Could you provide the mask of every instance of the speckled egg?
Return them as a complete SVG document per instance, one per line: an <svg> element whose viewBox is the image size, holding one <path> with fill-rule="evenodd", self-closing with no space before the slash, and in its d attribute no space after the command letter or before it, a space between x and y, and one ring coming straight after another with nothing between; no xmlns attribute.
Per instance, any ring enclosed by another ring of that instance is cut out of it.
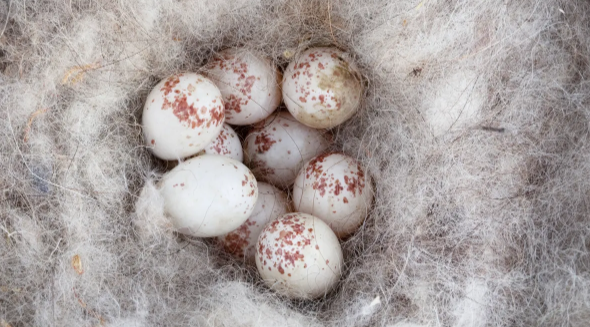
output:
<svg viewBox="0 0 590 327"><path fill-rule="evenodd" d="M358 110L361 101L362 89L360 73L347 54L335 48L320 47L310 49L304 52L288 65L283 78L282 91L285 104L293 116L302 123L313 128L331 128L340 124L347 120Z"/></svg>
<svg viewBox="0 0 590 327"><path fill-rule="evenodd" d="M204 154L190 159L180 164L164 175L159 184L159 189L164 201L164 209L179 233L200 237L213 237L225 234L237 228L247 220L254 210L258 196L257 182L250 170L240 162L224 156Z"/></svg>
<svg viewBox="0 0 590 327"><path fill-rule="evenodd" d="M182 73L168 77L157 84L147 97L143 112L142 121L144 138L146 143L155 156L165 160L172 160L184 158L198 153L206 147L211 141L217 137L224 123L224 104L219 89L208 79L198 74L192 73Z"/></svg>
<svg viewBox="0 0 590 327"><path fill-rule="evenodd" d="M248 50L235 48L222 51L207 65L205 72L218 86L225 102L226 122L233 125L248 125L261 121L274 112L281 102L280 84L282 77L281 73L271 61Z"/></svg>
<svg viewBox="0 0 590 327"><path fill-rule="evenodd" d="M357 161L349 156L341 153L327 153L316 157L307 162L296 178L293 188L293 202L296 211L304 212L319 217L331 227L338 237L344 237L354 233L362 223L367 215L373 200L373 190L371 180Z"/></svg>
<svg viewBox="0 0 590 327"><path fill-rule="evenodd" d="M294 179L305 162L325 151L330 145L331 136L324 131L311 128L300 123L287 112L277 112L253 128L244 141L244 160L258 179L280 187L287 187L293 184Z"/></svg>
<svg viewBox="0 0 590 327"><path fill-rule="evenodd" d="M226 156L238 161L243 162L243 151L241 143L239 137L235 131L228 125L224 124L219 134L202 152L206 154L214 154Z"/></svg>
<svg viewBox="0 0 590 327"><path fill-rule="evenodd" d="M264 228L259 237L256 258L256 264L261 277L269 287L284 295L293 298L316 298L329 292L340 279L343 260L343 255L338 239L332 230L319 218L303 213L288 213L270 223Z"/></svg>
<svg viewBox="0 0 590 327"><path fill-rule="evenodd" d="M226 251L237 257L253 263L255 259L257 241L260 233L267 223L276 219L286 213L291 211L291 206L286 194L282 191L271 185L263 182L258 182L258 200L254 210L250 217L237 229L229 233L218 238L219 243L223 246Z"/></svg>

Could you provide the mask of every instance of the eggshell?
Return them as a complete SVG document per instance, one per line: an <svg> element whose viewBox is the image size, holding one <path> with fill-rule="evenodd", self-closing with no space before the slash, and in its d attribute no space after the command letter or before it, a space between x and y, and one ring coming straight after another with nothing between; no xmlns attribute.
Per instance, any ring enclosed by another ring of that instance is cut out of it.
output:
<svg viewBox="0 0 590 327"><path fill-rule="evenodd" d="M294 298L316 298L329 292L340 279L343 260L343 256L340 244L334 232L319 218L303 213L288 213L270 223L264 228L259 237L256 259L256 264L261 277L267 285L281 294Z"/></svg>
<svg viewBox="0 0 590 327"><path fill-rule="evenodd" d="M268 182L279 187L287 187L293 184L294 179L305 162L325 151L330 145L329 135L324 131L317 130L301 124L287 112L280 112L274 114L252 129L244 141L244 156L245 162L252 170L257 179Z"/></svg>
<svg viewBox="0 0 590 327"><path fill-rule="evenodd" d="M239 162L224 156L204 154L188 160L180 164L164 175L159 184L159 188L164 201L164 209L179 233L200 237L212 237L222 235L237 228L246 221L253 211L258 197L258 191L256 179L246 166Z"/></svg>
<svg viewBox="0 0 590 327"><path fill-rule="evenodd" d="M315 128L331 128L340 124L349 119L359 109L362 90L361 79L357 69L347 54L335 48L320 47L307 50L290 63L285 71L282 86L282 93L285 104L290 112L297 120L306 125Z"/></svg>
<svg viewBox="0 0 590 327"><path fill-rule="evenodd" d="M344 237L353 233L362 223L367 215L373 199L373 188L370 178L356 160L342 153L327 153L316 157L307 162L296 178L293 190L293 199L295 210L317 216L329 225L334 231L338 237Z"/></svg>
<svg viewBox="0 0 590 327"><path fill-rule="evenodd" d="M198 74L192 73L182 73L168 77L157 84L147 97L143 112L142 121L144 137L146 143L156 157L166 160L181 159L198 153L206 147L219 133L224 122L224 106L220 91L210 80Z"/></svg>
<svg viewBox="0 0 590 327"><path fill-rule="evenodd" d="M234 48L221 51L206 68L205 74L211 78L218 86L225 102L226 116L227 123L234 125L248 125L261 121L274 112L281 102L280 84L282 77L276 66L267 59L244 49L238 49Z"/></svg>
<svg viewBox="0 0 590 327"><path fill-rule="evenodd" d="M271 185L263 182L258 182L258 199L254 211L244 224L235 230L218 238L219 243L223 246L225 250L237 257L253 263L255 261L256 247L258 237L266 224L278 218L284 214L291 211L291 207L286 194L282 191Z"/></svg>
<svg viewBox="0 0 590 327"><path fill-rule="evenodd" d="M243 151L241 143L239 137L235 131L228 125L224 124L219 134L210 144L206 146L202 153L209 154L214 154L226 156L235 160L242 162L243 160Z"/></svg>

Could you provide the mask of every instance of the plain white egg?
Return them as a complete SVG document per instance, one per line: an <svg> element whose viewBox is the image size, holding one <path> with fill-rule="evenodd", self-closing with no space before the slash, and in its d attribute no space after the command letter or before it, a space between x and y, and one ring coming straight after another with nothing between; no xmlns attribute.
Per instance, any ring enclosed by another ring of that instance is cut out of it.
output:
<svg viewBox="0 0 590 327"><path fill-rule="evenodd" d="M166 160L172 160L184 158L198 153L208 145L219 134L224 122L224 106L220 91L210 80L198 74L192 73L181 73L169 77L159 82L148 95L143 111L142 121L144 138L146 143L156 157Z"/></svg>
<svg viewBox="0 0 590 327"><path fill-rule="evenodd" d="M222 51L206 66L205 74L211 78L219 88L225 102L226 114L226 122L233 125L249 125L263 120L275 111L281 101L280 83L282 76L276 66L269 60L244 49L233 48Z"/></svg>
<svg viewBox="0 0 590 327"><path fill-rule="evenodd" d="M235 160L242 162L243 160L243 151L241 143L239 137L235 131L228 125L224 124L219 134L202 152L206 154L214 154L226 156Z"/></svg>
<svg viewBox="0 0 590 327"><path fill-rule="evenodd" d="M258 199L254 210L250 217L237 229L225 235L219 237L218 240L225 250L237 257L253 263L255 259L257 241L260 233L266 224L291 211L290 202L288 201L286 193L269 184L262 182L258 182Z"/></svg>
<svg viewBox="0 0 590 327"><path fill-rule="evenodd" d="M294 179L305 162L325 151L330 145L330 135L324 131L311 128L300 123L287 112L278 112L269 117L265 121L258 124L251 130L244 141L244 156L245 162L259 180L266 181L279 187L287 187L293 184Z"/></svg>
<svg viewBox="0 0 590 327"><path fill-rule="evenodd" d="M296 178L293 188L293 202L296 211L304 212L319 217L331 227L338 237L344 237L353 233L362 223L367 215L373 200L373 189L370 177L365 172L359 163L351 157L341 153L327 153L316 157L307 162Z"/></svg>
<svg viewBox="0 0 590 327"><path fill-rule="evenodd" d="M336 48L321 47L307 50L300 55L288 65L283 77L282 90L284 102L291 114L302 123L313 128L331 128L340 124L347 120L358 110L361 101L362 89L360 74L348 55Z"/></svg>
<svg viewBox="0 0 590 327"><path fill-rule="evenodd" d="M316 298L329 292L340 279L343 260L343 256L339 240L331 229L319 218L303 213L288 213L270 223L264 228L259 237L256 258L256 264L261 277L267 285L281 294L294 298Z"/></svg>
<svg viewBox="0 0 590 327"><path fill-rule="evenodd" d="M237 228L248 219L255 207L258 195L257 182L250 170L240 162L224 156L204 154L190 159L180 164L164 175L159 185L160 192L164 199L164 208L178 232L199 237L213 237L222 235Z"/></svg>

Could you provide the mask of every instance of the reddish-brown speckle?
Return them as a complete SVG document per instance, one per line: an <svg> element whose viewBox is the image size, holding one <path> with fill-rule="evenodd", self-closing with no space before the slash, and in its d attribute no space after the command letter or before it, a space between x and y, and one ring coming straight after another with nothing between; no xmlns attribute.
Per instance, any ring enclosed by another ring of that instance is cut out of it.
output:
<svg viewBox="0 0 590 327"><path fill-rule="evenodd" d="M223 106L215 106L211 111L211 121L207 123L207 128L211 122L214 122L216 126L218 126L223 123L225 118L225 114Z"/></svg>
<svg viewBox="0 0 590 327"><path fill-rule="evenodd" d="M250 164L251 171L255 173L256 175L261 176L275 175L275 171L273 168L266 166L266 162L259 160L253 160Z"/></svg>
<svg viewBox="0 0 590 327"><path fill-rule="evenodd" d="M321 70L325 69L324 65L320 62L319 64L318 62L318 68Z"/></svg>
<svg viewBox="0 0 590 327"><path fill-rule="evenodd" d="M242 105L242 99L231 93L225 103L225 108L228 118L231 118L234 112L237 113L241 113L242 111L241 107Z"/></svg>
<svg viewBox="0 0 590 327"><path fill-rule="evenodd" d="M257 145L257 152L259 153L263 153L267 151L271 148L272 145L276 143L276 141L271 138L270 134L269 134L265 132L262 132L257 135L256 134L255 143L253 144Z"/></svg>
<svg viewBox="0 0 590 327"><path fill-rule="evenodd" d="M212 150L221 155L227 155L231 153L230 149L227 147L225 143L228 139L228 135L223 128L220 132L220 133L216 139L209 147Z"/></svg>
<svg viewBox="0 0 590 327"><path fill-rule="evenodd" d="M321 155L316 157L311 160L308 164L306 168L306 179L310 179L311 176L315 176L313 177L318 178L323 172L323 168L322 164L325 159L329 154L323 154Z"/></svg>
<svg viewBox="0 0 590 327"><path fill-rule="evenodd" d="M311 229L305 229L305 223L295 215L286 215L281 218L270 223L262 233L259 242L259 254L263 249L274 248L275 262L280 272L288 267L295 267L297 261L304 262L304 256L301 251L306 247L310 245L312 236L307 234ZM266 249L266 253L270 252Z"/></svg>
<svg viewBox="0 0 590 327"><path fill-rule="evenodd" d="M327 185L326 180L327 182L326 178L322 177L318 180L314 181L312 185L313 189L319 191L319 194L322 198L325 194Z"/></svg>
<svg viewBox="0 0 590 327"><path fill-rule="evenodd" d="M171 102L165 97L163 105L162 110L172 109L174 115L178 118L181 123L185 123L187 127L194 129L196 127L201 127L206 121L206 119L200 117L200 116L193 104L188 104L186 95L176 96L173 102Z"/></svg>
<svg viewBox="0 0 590 327"><path fill-rule="evenodd" d="M241 94L247 95L251 93L252 86L253 86L256 80L256 77L254 76L249 76L249 77L245 79L244 86L245 87L240 90L243 93Z"/></svg>
<svg viewBox="0 0 590 327"><path fill-rule="evenodd" d="M363 190L365 187L365 180L364 173L361 167L357 163L357 171L355 175L350 175L352 176L345 175L344 177L344 181L347 186L347 191L351 192L355 197L358 190L359 195L361 195Z"/></svg>
<svg viewBox="0 0 590 327"><path fill-rule="evenodd" d="M224 110L220 107L214 107L209 112L211 116L210 118L205 116L208 110L204 105L198 109L195 107L195 103L188 104L187 94L174 94L174 101L170 101L167 96L164 98L164 102L162 106L162 110L172 109L173 114L186 126L193 129L197 127L202 127L205 123L208 128L213 124L217 126L224 121ZM165 86L162 90L169 91ZM167 80L166 85L171 82Z"/></svg>
<svg viewBox="0 0 590 327"><path fill-rule="evenodd" d="M338 196L343 189L344 189L341 185L340 181L338 179L333 183L335 184L334 189L334 195Z"/></svg>
<svg viewBox="0 0 590 327"><path fill-rule="evenodd" d="M345 197L344 196L343 201L345 204L349 203L348 199Z"/></svg>
<svg viewBox="0 0 590 327"><path fill-rule="evenodd" d="M249 244L249 239L251 232L250 227L256 223L252 221L248 220L237 229L229 233L223 238L222 242L225 250L228 252L240 257L244 256L244 255ZM262 250L261 245L259 245L259 251L261 254Z"/></svg>
<svg viewBox="0 0 590 327"><path fill-rule="evenodd" d="M165 96L166 96L170 93L171 93L175 86L180 83L179 77L184 76L181 74L177 74L179 75L174 75L167 78L164 85L161 89L161 91L163 91Z"/></svg>
<svg viewBox="0 0 590 327"><path fill-rule="evenodd" d="M155 141L153 138L151 141L152 146L153 145L155 145Z"/></svg>

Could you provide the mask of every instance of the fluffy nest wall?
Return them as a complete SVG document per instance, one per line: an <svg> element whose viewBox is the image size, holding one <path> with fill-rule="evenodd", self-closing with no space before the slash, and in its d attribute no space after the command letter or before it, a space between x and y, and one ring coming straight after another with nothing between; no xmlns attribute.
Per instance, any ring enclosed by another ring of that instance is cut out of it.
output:
<svg viewBox="0 0 590 327"><path fill-rule="evenodd" d="M579 0L431 0L427 1L375 0L240 0L200 1L167 0L8 0L0 3L0 326L443 326L587 326L590 316L590 75L590 3ZM147 152L141 136L141 108L148 91L159 80L175 72L196 71L218 50L238 45L265 53L283 67L291 57L313 45L335 45L351 53L363 72L366 95L361 112L335 130L336 147L361 160L376 182L376 204L358 234L343 243L346 260L345 275L335 291L316 301L293 301L277 296L260 282L254 269L232 260L209 241L174 234L164 214L154 184L166 169Z"/></svg>

